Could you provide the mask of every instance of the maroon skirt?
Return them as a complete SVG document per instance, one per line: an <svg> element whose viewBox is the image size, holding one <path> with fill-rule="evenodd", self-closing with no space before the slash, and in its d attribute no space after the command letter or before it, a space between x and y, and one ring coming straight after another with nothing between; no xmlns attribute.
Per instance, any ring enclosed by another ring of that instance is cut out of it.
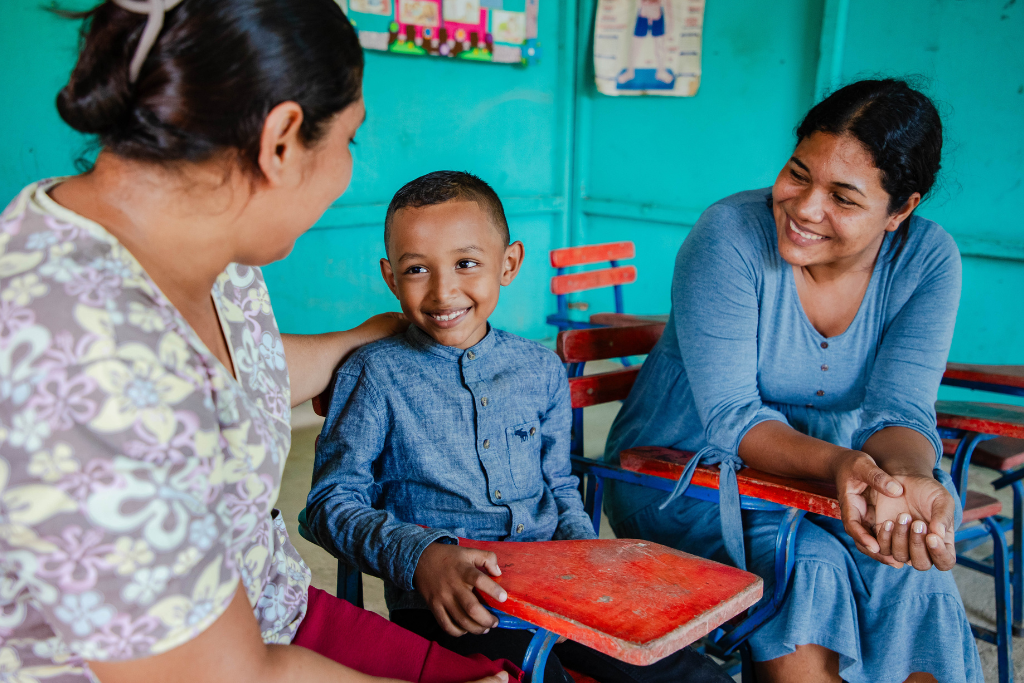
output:
<svg viewBox="0 0 1024 683"><path fill-rule="evenodd" d="M503 671L508 672L510 682L522 680L522 671L508 660L492 661L480 655L469 657L461 656L398 626L376 614L359 608L320 589L309 587L307 612L292 642L364 674L420 683L466 683Z"/></svg>

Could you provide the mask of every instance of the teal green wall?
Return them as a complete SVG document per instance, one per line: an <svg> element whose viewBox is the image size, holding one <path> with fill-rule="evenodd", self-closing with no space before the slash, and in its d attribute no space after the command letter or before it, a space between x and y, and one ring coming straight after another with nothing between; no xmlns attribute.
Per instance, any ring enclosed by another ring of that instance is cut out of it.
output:
<svg viewBox="0 0 1024 683"><path fill-rule="evenodd" d="M951 359L970 362L1024 363L1024 230L1016 209L1024 201L1024 4L1002 0L886 0L811 0L711 2L706 8L702 86L695 98L610 98L595 93L589 54L595 0L545 0L540 15L541 62L524 68L368 53L365 87L369 118L358 138L356 177L350 190L297 245L290 257L265 269L281 325L286 331L313 332L351 326L377 311L397 308L378 274L384 208L396 188L414 176L439 168L469 169L491 182L505 200L513 235L527 244L527 260L520 278L504 293L494 322L533 339L552 336L543 319L555 306L547 287L547 250L569 244L632 238L637 244L640 280L626 289L627 308L639 312L665 312L674 253L701 210L716 199L736 191L770 184L792 149L794 125L825 87L869 74L920 74L925 89L938 100L948 128L942 185L920 213L939 221L955 236L964 256L964 292ZM86 142L61 124L52 103L74 60L75 25L41 11L38 0L11 0L0 25L0 97L8 143L0 158L0 194L8 197L37 177L70 172ZM611 307L610 294L599 292L579 296L595 310Z"/></svg>

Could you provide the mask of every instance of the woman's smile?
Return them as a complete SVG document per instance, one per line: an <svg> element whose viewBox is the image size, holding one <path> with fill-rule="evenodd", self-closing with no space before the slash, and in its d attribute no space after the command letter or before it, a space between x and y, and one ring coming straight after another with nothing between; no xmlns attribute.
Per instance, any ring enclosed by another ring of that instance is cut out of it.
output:
<svg viewBox="0 0 1024 683"><path fill-rule="evenodd" d="M787 216L787 228L786 233L788 238L795 244L799 246L809 246L816 245L831 239L828 237L804 228L800 228L793 219Z"/></svg>

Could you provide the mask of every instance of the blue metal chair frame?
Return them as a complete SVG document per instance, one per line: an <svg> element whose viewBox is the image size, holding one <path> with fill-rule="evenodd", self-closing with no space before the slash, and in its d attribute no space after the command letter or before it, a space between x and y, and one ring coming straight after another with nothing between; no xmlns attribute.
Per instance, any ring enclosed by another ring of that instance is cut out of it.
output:
<svg viewBox="0 0 1024 683"><path fill-rule="evenodd" d="M532 631L533 635L527 648L521 668L526 675L523 683L543 683L544 671L548 657L553 647L557 642L559 635L546 629L540 628L528 622L485 605L488 610L498 618L498 628ZM361 571L339 558L338 563L337 597L344 599L358 607L364 608ZM298 516L299 532L302 537L315 545L319 544L308 528L306 510L302 509Z"/></svg>
<svg viewBox="0 0 1024 683"><path fill-rule="evenodd" d="M1009 556L1012 560L1011 576L1012 588L1012 634L1018 636L1024 635L1024 553L1016 552L1017 548L1024 548L1024 474L1013 476L1024 471L1020 470L1005 475L991 482L997 490L1009 485L1013 491L1013 512L1010 520L1003 516L996 517L1002 527L1012 526L1012 543ZM958 491L965 492L971 458L977 445L993 436L973 433L973 438L962 438L954 457L951 472ZM942 383L944 385L1015 396L1024 396L1024 389L973 381L943 378ZM964 566L988 573L985 569L981 569L969 558L957 559ZM959 430L940 430L945 438L958 438Z"/></svg>
<svg viewBox="0 0 1024 683"><path fill-rule="evenodd" d="M769 600L751 609L743 620L736 624L723 626L710 633L708 638L715 646L717 654L727 657L743 646L748 638L764 623L776 613L784 601L795 564L796 532L807 511L747 496L740 496L741 509L752 510L780 511L785 513L776 536L773 592ZM599 534L603 497L604 480L609 479L669 492L675 490L676 482L661 477L628 471L614 465L585 458L583 454L583 408L574 408L571 435L571 457L574 472L581 477L585 510L591 518L595 532ZM715 503L719 501L719 491L691 484L685 492L687 496ZM741 653L743 683L754 681L747 650L744 646ZM569 377L583 376L585 362L568 364ZM729 675L735 675L737 666L725 669Z"/></svg>

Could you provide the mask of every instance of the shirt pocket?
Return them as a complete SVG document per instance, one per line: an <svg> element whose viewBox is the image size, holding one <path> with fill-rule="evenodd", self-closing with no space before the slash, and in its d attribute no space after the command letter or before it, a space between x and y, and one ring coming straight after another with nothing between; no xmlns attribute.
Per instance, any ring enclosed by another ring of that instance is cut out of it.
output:
<svg viewBox="0 0 1024 683"><path fill-rule="evenodd" d="M541 464L541 437L539 420L533 420L506 428L506 435L512 479L521 497L529 497L542 491L544 485Z"/></svg>

